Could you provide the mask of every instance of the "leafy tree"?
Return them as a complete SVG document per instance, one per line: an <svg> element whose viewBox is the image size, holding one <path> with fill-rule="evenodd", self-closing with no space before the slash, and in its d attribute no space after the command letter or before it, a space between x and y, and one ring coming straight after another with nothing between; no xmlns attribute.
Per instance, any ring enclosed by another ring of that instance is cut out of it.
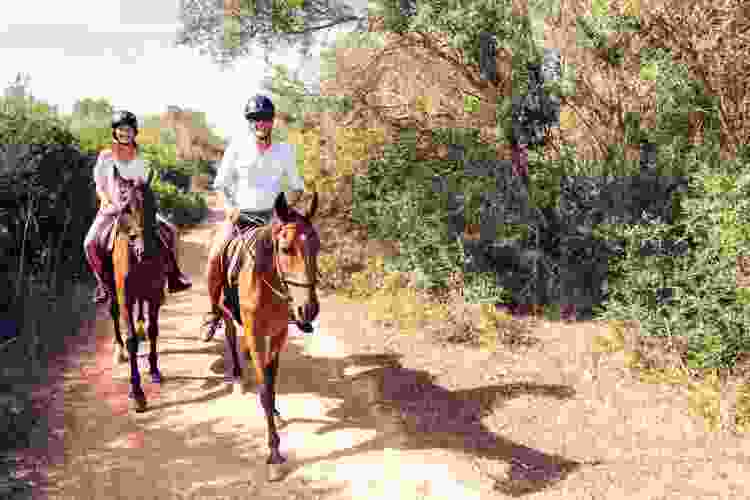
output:
<svg viewBox="0 0 750 500"><path fill-rule="evenodd" d="M323 96L318 92L316 92L299 79L290 75L287 67L283 65L272 65L272 75L263 81L262 87L271 93L276 107L289 115L290 121L290 126L302 126L306 113L312 112L317 113L328 111L340 112L351 110L351 99L344 97L340 98L336 97Z"/></svg>
<svg viewBox="0 0 750 500"><path fill-rule="evenodd" d="M315 34L341 26L353 26L358 30L366 30L367 16L357 13L348 5L321 0L224 0L223 4L214 0L187 0L181 3L180 20L183 26L179 31L176 44L198 48L223 66L229 66L238 59L251 55L253 44L264 50L266 63L270 65L270 55L290 47L297 47L303 55L309 55Z"/></svg>
<svg viewBox="0 0 750 500"><path fill-rule="evenodd" d="M96 99L90 98L86 98L75 101L73 108L72 115L75 119L100 121L105 120L110 120L114 109L111 103L105 98Z"/></svg>

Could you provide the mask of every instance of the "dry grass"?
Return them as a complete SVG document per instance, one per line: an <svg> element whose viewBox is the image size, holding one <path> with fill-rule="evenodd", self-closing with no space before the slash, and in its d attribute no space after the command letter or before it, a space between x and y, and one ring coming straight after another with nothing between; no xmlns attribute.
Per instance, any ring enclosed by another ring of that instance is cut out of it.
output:
<svg viewBox="0 0 750 500"><path fill-rule="evenodd" d="M643 338L635 325L615 322L610 325L609 332L594 339L594 351L603 354L614 354L622 351L625 366L631 370L641 382L653 384L667 384L679 387L687 392L690 414L703 419L707 429L712 432L723 430L733 432L744 433L750 430L750 384L739 381L740 377L730 377L715 371L697 371L687 368L684 361L686 350L684 339ZM736 385L736 389L733 399L728 388Z"/></svg>

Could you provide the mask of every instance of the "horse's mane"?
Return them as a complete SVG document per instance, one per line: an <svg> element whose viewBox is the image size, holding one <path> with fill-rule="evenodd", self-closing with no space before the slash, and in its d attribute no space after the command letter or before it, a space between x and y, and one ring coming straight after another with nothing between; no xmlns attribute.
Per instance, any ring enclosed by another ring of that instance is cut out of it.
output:
<svg viewBox="0 0 750 500"><path fill-rule="evenodd" d="M130 197L138 190L142 194L143 206L142 205L143 214L144 248L146 255L154 255L158 248L157 244L158 238L156 231L156 220L157 204L155 194L148 183L143 181L142 179L138 179L131 187ZM118 178L118 184L122 184L122 180ZM134 199L130 198L129 203L133 203Z"/></svg>

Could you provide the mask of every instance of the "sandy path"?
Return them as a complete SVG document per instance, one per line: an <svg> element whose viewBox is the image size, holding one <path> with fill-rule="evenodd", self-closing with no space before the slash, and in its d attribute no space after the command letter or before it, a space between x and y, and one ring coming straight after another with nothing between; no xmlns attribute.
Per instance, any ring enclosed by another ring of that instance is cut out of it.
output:
<svg viewBox="0 0 750 500"><path fill-rule="evenodd" d="M701 430L701 422L688 415L686 394L670 387L644 384L629 376L616 356L593 366L589 346L600 331L595 324L563 325L540 321L526 333L537 341L529 348L490 352L459 346L437 346L425 332L407 335L372 323L366 306L322 296L320 317L314 335L304 337L293 327L289 346L281 358L277 404L288 425L280 429L281 447L292 469L283 482L265 483L266 435L263 414L255 396L229 392L224 383L222 333L208 345L196 338L207 299L203 274L210 232L220 217L215 210L207 223L182 236L182 265L195 281L192 292L171 297L162 310L160 360L165 381L161 388L145 381L150 410L138 416L127 409L127 365L112 367L111 324L105 314L85 326L78 343L51 365L59 383L39 389L49 403L50 435L42 450L26 451L27 459L45 464L29 477L48 486L37 498L106 499L209 499L213 498L344 499L616 499L750 499L750 439L734 436L712 436Z"/></svg>
<svg viewBox="0 0 750 500"><path fill-rule="evenodd" d="M183 234L180 251L182 266L195 282L192 291L169 297L161 313L159 351L164 382L161 387L148 382L145 346L141 344L141 369L150 410L138 415L129 410L127 396L128 365L112 366L112 325L105 311L100 311L96 320L86 324L78 343L56 361L57 383L37 391L50 403L50 438L43 450L26 450L27 463L32 459L47 464L26 477L37 482L36 498L112 499L295 498L416 498L420 491L429 498L472 498L471 491L464 492L454 478L466 479L475 475L468 461L446 462L446 452L396 450L408 438L402 419L378 401L383 398L381 367L394 364L388 356L354 354L340 339L366 327L366 318L351 317L351 309L322 297L321 315L314 335L305 337L292 326L290 345L281 357L277 404L287 424L280 432L282 450L292 467L289 476L281 483L265 483L266 434L262 410L255 395L229 391L223 380L223 333L207 344L197 339L199 327L207 301L204 269L210 232L222 215L213 209L207 223ZM364 370L373 370L374 376L356 376Z"/></svg>

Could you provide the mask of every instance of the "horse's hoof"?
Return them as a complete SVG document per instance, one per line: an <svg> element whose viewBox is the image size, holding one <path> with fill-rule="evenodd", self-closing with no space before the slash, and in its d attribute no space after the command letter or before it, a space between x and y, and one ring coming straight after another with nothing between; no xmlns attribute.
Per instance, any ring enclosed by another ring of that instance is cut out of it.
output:
<svg viewBox="0 0 750 500"><path fill-rule="evenodd" d="M150 372L152 383L159 384L161 384L163 379L159 371Z"/></svg>
<svg viewBox="0 0 750 500"><path fill-rule="evenodd" d="M114 353L114 359L116 364L122 364L127 363L129 359L126 351L122 346L116 345Z"/></svg>
<svg viewBox="0 0 750 500"><path fill-rule="evenodd" d="M283 462L278 464L267 464L267 477L269 482L273 482L282 480L286 475L288 468L286 462Z"/></svg>
<svg viewBox="0 0 750 500"><path fill-rule="evenodd" d="M138 394L136 395L131 392L130 396L132 407L136 413L142 413L146 411L147 407L147 402L144 394Z"/></svg>

